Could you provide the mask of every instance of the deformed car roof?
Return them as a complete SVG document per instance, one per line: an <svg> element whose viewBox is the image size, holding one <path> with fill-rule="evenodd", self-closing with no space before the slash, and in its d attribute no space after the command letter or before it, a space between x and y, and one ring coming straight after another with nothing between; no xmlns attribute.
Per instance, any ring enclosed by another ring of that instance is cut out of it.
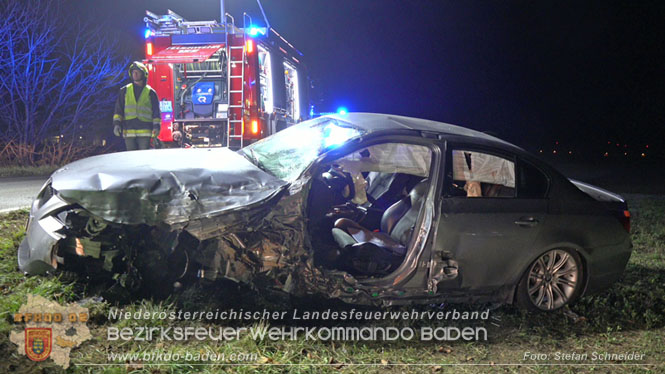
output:
<svg viewBox="0 0 665 374"><path fill-rule="evenodd" d="M323 116L343 121L348 122L370 133L378 131L399 129L432 132L443 134L472 137L515 147L520 148L513 144L482 132L446 123L430 120L409 117L389 114L365 113L358 113L355 112L342 115L336 114Z"/></svg>

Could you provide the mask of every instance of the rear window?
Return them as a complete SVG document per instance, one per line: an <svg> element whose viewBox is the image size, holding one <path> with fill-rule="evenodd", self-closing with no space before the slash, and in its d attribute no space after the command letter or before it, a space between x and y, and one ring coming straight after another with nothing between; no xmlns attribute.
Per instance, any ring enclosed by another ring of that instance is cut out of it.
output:
<svg viewBox="0 0 665 374"><path fill-rule="evenodd" d="M549 187L549 179L542 171L529 163L523 162L519 162L519 172L518 177L519 181L518 186L518 197L523 198L545 198Z"/></svg>

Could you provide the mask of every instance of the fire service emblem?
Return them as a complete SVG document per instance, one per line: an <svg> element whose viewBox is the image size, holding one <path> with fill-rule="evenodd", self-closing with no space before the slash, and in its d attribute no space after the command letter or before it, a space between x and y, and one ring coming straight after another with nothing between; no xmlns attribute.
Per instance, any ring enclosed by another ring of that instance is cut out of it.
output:
<svg viewBox="0 0 665 374"><path fill-rule="evenodd" d="M25 350L27 357L34 361L43 361L50 356L52 346L52 328L25 328Z"/></svg>

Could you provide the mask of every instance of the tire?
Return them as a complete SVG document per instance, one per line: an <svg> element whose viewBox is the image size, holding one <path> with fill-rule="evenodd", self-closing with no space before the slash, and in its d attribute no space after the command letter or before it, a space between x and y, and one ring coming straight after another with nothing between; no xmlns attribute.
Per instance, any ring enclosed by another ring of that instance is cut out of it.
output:
<svg viewBox="0 0 665 374"><path fill-rule="evenodd" d="M580 256L576 251L564 248L550 250L540 255L534 262L529 265L517 287L516 300L519 306L530 311L551 312L559 309L575 301L580 295L583 289L584 277L583 263Z"/></svg>

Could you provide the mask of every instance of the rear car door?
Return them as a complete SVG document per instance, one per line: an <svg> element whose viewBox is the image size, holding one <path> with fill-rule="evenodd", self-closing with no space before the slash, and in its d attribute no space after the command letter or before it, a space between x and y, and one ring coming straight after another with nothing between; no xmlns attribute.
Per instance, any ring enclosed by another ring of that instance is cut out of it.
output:
<svg viewBox="0 0 665 374"><path fill-rule="evenodd" d="M443 196L435 251L456 268L451 273L458 275L441 280L437 286L438 292L454 291L490 293L501 287L516 283L528 262L529 251L534 251L533 245L547 217L547 191L549 182L546 176L535 167L512 153L497 149L461 144L449 144L444 172Z"/></svg>

